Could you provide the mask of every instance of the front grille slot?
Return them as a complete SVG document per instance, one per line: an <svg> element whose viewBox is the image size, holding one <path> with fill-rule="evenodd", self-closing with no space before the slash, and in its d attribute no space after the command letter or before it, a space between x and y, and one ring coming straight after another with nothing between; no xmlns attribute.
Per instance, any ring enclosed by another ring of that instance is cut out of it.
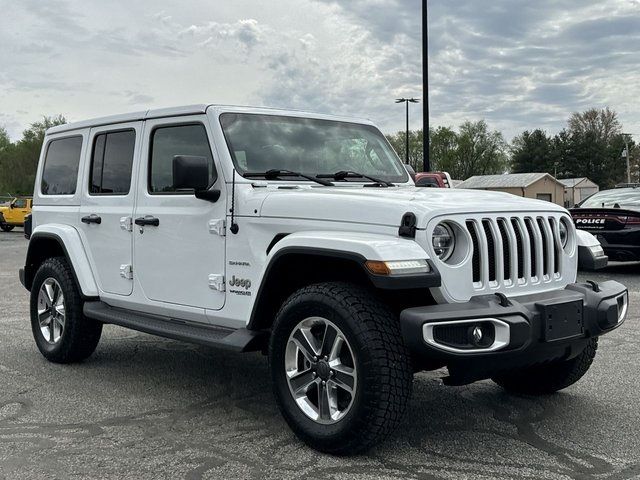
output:
<svg viewBox="0 0 640 480"><path fill-rule="evenodd" d="M534 229L531 218L525 218L525 224L529 238L530 247L531 269L531 275L535 277L539 276L537 261L537 244L536 239L537 237L534 232Z"/></svg>
<svg viewBox="0 0 640 480"><path fill-rule="evenodd" d="M488 259L489 281L496 281L496 247L495 242L489 220L483 220L482 223L487 243L488 253Z"/></svg>
<svg viewBox="0 0 640 480"><path fill-rule="evenodd" d="M562 266L563 249L559 242L559 218L552 216L524 216L475 219L466 219L465 224L472 243L472 278L475 290L492 290L500 286L510 287L560 279Z"/></svg>
<svg viewBox="0 0 640 480"><path fill-rule="evenodd" d="M507 232L506 221L503 219L498 219L498 227L500 235L502 240L504 265L503 270L505 280L509 280L511 277L511 243Z"/></svg>
<svg viewBox="0 0 640 480"><path fill-rule="evenodd" d="M517 259L517 275L518 279L524 278L524 251L523 238L518 220L512 217L511 221L512 227L514 231L516 243Z"/></svg>
<svg viewBox="0 0 640 480"><path fill-rule="evenodd" d="M538 217L537 219L537 223L540 230L540 234L542 239L543 265L543 274L548 276L549 272L548 266L550 264L547 260L549 257L550 252L549 252L547 240L547 234L544 223L542 218Z"/></svg>
<svg viewBox="0 0 640 480"><path fill-rule="evenodd" d="M480 282L480 253L478 237L476 232L475 225L473 221L467 221L466 224L468 230L471 237L473 250L472 259L473 278L473 282Z"/></svg>

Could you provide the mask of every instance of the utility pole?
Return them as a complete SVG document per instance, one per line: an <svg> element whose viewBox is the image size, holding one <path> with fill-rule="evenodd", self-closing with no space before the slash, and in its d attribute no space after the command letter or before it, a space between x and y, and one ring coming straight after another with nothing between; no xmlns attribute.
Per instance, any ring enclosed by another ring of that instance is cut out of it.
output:
<svg viewBox="0 0 640 480"><path fill-rule="evenodd" d="M420 101L415 98L400 98L396 99L395 103L405 103L406 107L406 122L405 143L405 164L409 164L409 103L417 103Z"/></svg>
<svg viewBox="0 0 640 480"><path fill-rule="evenodd" d="M626 163L627 179L627 183L631 183L630 166L630 154L628 142L628 137L629 139L630 134L625 133L621 134L624 136L625 142L625 155Z"/></svg>
<svg viewBox="0 0 640 480"><path fill-rule="evenodd" d="M428 28L427 5L427 0L422 0L422 62L423 70L422 74L423 78L423 171L426 172L430 171L429 144L429 108L428 85Z"/></svg>

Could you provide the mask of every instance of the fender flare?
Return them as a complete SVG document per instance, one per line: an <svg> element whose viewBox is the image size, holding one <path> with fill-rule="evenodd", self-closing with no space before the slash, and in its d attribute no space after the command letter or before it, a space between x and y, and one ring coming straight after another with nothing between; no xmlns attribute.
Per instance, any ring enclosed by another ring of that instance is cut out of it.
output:
<svg viewBox="0 0 640 480"><path fill-rule="evenodd" d="M412 239L407 239L389 235L367 234L359 232L337 232L311 231L291 234L283 237L273 245L266 258L264 267L260 280L260 285L253 306L248 326L249 330L256 327L262 297L268 296L266 285L270 284L270 277L279 261L288 255L297 255L334 258L351 261L359 266L375 288L387 290L399 290L438 287L441 282L441 277L426 251ZM414 260L417 259L426 259L430 267L430 272L393 277L371 274L364 265L367 260Z"/></svg>
<svg viewBox="0 0 640 480"><path fill-rule="evenodd" d="M59 224L48 224L36 228L30 238L25 265L25 287L30 290L35 274L32 259L37 256L37 251L38 243L43 239L53 240L58 243L72 269L78 287L83 297L88 298L99 297L99 291L85 250L77 230L71 226Z"/></svg>

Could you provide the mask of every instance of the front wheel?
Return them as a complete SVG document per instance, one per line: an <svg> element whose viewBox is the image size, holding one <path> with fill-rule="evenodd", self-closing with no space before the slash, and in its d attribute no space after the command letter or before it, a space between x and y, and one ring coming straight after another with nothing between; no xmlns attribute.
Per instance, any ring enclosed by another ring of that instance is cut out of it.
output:
<svg viewBox="0 0 640 480"><path fill-rule="evenodd" d="M397 317L370 292L358 286L342 283L323 283L306 287L293 294L281 308L274 323L269 348L270 366L277 403L285 419L296 435L313 448L332 454L352 454L366 450L386 437L401 420L412 391L412 371L409 354L403 342Z"/></svg>
<svg viewBox="0 0 640 480"><path fill-rule="evenodd" d="M590 339L586 346L580 354L569 360L556 361L543 365L509 372L492 378L493 381L508 391L519 394L538 395L550 394L576 383L589 369L595 357L599 340L595 337Z"/></svg>
<svg viewBox="0 0 640 480"><path fill-rule="evenodd" d="M0 224L0 229L1 229L6 232L9 232L13 230L14 228L14 226L12 225L4 224Z"/></svg>
<svg viewBox="0 0 640 480"><path fill-rule="evenodd" d="M82 309L83 303L70 266L64 258L56 257L45 260L36 272L31 290L31 321L32 331L38 348L44 357L55 363L69 363L81 361L90 356L97 346L101 336L102 324L87 318L83 315Z"/></svg>

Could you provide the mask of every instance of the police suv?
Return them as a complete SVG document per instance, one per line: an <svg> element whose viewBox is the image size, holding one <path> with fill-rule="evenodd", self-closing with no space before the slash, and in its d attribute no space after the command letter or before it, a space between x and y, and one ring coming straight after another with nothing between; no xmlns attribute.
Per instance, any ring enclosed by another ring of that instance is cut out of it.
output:
<svg viewBox="0 0 640 480"><path fill-rule="evenodd" d="M460 385L489 378L511 393L546 394L565 388L583 377L595 357L598 337L621 325L628 309L627 289L616 281L576 283L576 231L566 210L553 204L495 192L416 188L384 136L370 121L271 109L199 105L114 116L54 127L47 132L37 173L29 248L20 280L31 293L31 323L37 347L48 360L60 363L79 362L92 354L99 342L103 324L113 324L174 339L238 351L267 352L276 401L289 426L304 442L327 453L346 454L365 450L386 436L400 421L411 394L413 372L447 367L446 385Z"/></svg>

